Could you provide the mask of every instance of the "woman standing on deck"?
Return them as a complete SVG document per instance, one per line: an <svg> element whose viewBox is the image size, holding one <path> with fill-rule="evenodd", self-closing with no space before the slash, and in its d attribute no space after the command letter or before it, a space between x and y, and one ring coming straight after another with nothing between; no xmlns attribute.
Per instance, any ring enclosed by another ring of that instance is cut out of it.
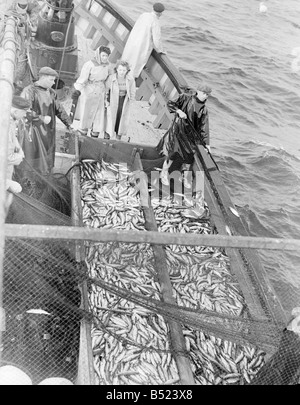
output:
<svg viewBox="0 0 300 405"><path fill-rule="evenodd" d="M104 135L105 129L105 121L106 117L105 110L106 84L109 75L113 73L112 68L108 60L110 53L111 53L110 48L101 45L95 52L95 57L83 65L80 75L74 85L75 90L72 95L73 103L77 103L79 97L79 102L76 110L75 119L79 119L80 121L79 127L82 132L87 135L89 129L91 129L91 136L97 138L98 138L99 134Z"/></svg>
<svg viewBox="0 0 300 405"><path fill-rule="evenodd" d="M117 61L115 68L115 73L109 78L107 88L108 86L108 101L110 105L111 115L111 124L112 126L110 130L111 134L116 134L116 139L121 140L122 136L126 135L128 130L130 114L130 107L135 98L136 88L135 81L130 72L129 64L125 61Z"/></svg>

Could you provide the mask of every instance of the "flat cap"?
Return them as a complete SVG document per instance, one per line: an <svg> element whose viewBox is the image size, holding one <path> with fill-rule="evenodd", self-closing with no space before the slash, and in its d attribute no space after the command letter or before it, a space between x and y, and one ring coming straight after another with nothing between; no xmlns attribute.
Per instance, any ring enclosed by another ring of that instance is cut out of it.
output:
<svg viewBox="0 0 300 405"><path fill-rule="evenodd" d="M153 5L153 9L155 12L162 13L165 9L164 5L161 3L156 3Z"/></svg>
<svg viewBox="0 0 300 405"><path fill-rule="evenodd" d="M42 67L39 72L39 77L43 76L45 75L58 77L58 73L53 69L49 67L45 67L47 66L43 67Z"/></svg>
<svg viewBox="0 0 300 405"><path fill-rule="evenodd" d="M211 94L212 90L211 87L208 86L208 85L201 83L203 84L199 84L197 87L197 91L201 91L207 94Z"/></svg>
<svg viewBox="0 0 300 405"><path fill-rule="evenodd" d="M29 109L31 105L29 101L24 98L20 96L15 95L12 99L12 107L23 110L27 110Z"/></svg>

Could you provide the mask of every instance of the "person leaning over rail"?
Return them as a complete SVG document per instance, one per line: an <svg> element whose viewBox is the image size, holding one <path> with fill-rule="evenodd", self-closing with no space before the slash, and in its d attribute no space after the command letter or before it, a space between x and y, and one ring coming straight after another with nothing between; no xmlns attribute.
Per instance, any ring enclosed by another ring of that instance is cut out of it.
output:
<svg viewBox="0 0 300 405"><path fill-rule="evenodd" d="M14 95L12 100L12 104L10 117L10 121L8 141L8 160L6 180L6 190L14 193L18 193L22 191L21 185L17 181L12 180L14 172L14 167L20 164L24 158L24 153L20 144L18 140L17 133L19 129L19 120L20 120L26 117L27 111L30 107L30 102L22 97Z"/></svg>
<svg viewBox="0 0 300 405"><path fill-rule="evenodd" d="M39 72L39 79L34 83L24 88L21 95L30 102L32 113L27 117L28 121L27 130L20 142L25 154L25 159L17 170L18 177L35 181L35 171L42 175L49 175L54 167L56 142L56 116L62 121L69 130L72 129L70 119L64 108L57 99L56 93L52 87L58 75L56 71L49 67L42 67Z"/></svg>
<svg viewBox="0 0 300 405"><path fill-rule="evenodd" d="M79 119L79 130L86 135L90 129L91 131L91 136L96 138L100 135L107 139L108 137L105 133L106 123L105 98L106 100L107 91L106 82L110 74L113 74L113 68L109 62L110 48L105 46L100 46L95 52L94 59L86 62L82 67L80 75L74 84L75 91L72 94L73 104L78 103L75 114L75 119Z"/></svg>
<svg viewBox="0 0 300 405"><path fill-rule="evenodd" d="M159 20L165 8L163 4L159 3L154 3L152 12L146 12L141 14L136 21L129 35L123 51L121 59L128 62L129 64L134 78L138 78L149 58L153 49L154 49L161 54L165 54L161 38L161 30Z"/></svg>
<svg viewBox="0 0 300 405"><path fill-rule="evenodd" d="M125 61L120 60L116 62L115 73L109 77L107 85L108 91L108 100L109 106L106 108L110 109L111 123L110 121L111 127L107 132L112 134L116 133L116 139L119 140L127 134L129 124L131 103L135 100L136 87L134 78L132 76L130 71L129 64Z"/></svg>
<svg viewBox="0 0 300 405"><path fill-rule="evenodd" d="M198 144L204 144L209 152L209 124L208 111L206 105L206 101L213 90L206 84L199 84L196 90L188 93L183 93L174 101L170 100L167 104L168 108L171 113L175 113L174 119L170 127L157 146L157 150L166 157L160 176L163 184L169 185L168 173L173 163L182 170L182 174L179 180L183 181L186 188L191 188L191 184L187 178L187 174L194 159L194 152Z"/></svg>

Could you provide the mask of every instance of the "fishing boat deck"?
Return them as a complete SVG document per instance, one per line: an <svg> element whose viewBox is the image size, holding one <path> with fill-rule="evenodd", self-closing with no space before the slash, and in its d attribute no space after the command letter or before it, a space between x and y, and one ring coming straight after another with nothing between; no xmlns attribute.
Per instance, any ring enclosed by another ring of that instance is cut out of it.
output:
<svg viewBox="0 0 300 405"><path fill-rule="evenodd" d="M155 146L166 131L158 129L154 129L152 124L154 117L149 112L149 105L147 101L136 101L132 104L130 125L126 137L122 138L122 141L148 145L149 146ZM59 153L65 153L74 154L74 143L70 137L66 132L65 126L58 120L57 123L57 140L56 151ZM66 99L63 103L68 113L70 111L71 105L70 99ZM79 129L79 121L75 120L72 126L76 129Z"/></svg>
<svg viewBox="0 0 300 405"><path fill-rule="evenodd" d="M192 234L196 227L199 231L193 238L193 246L200 249L199 255L205 246L210 247L206 245L207 241L203 240L204 246L199 241L200 233L213 230L222 236L248 235L224 185L213 159L200 144L196 153L193 169L196 174L204 173L201 189L205 195L205 201L209 210L209 216L203 230L201 221L187 225L189 219L182 221L182 216L174 219L165 214L163 220L169 219L170 223L167 228L159 228L162 219L160 213L156 216L156 207L164 211L165 208L148 205L150 196L155 205L153 189L148 189L148 182L140 178L140 205L144 214L139 223L147 225L143 229L131 227L128 219L129 229L147 230L147 232L141 232L139 238L133 242L141 245L143 238L147 237L149 233L159 230L170 236L170 232L176 234L175 249L170 238L159 243L155 240L151 239L155 269L160 278L163 291L169 294L164 299L164 303L168 301L175 292L175 289L167 272L168 258L172 258L171 263L175 264L172 269L176 267L182 270L182 279L191 273L191 269L195 270L195 276L203 276L205 280L192 279L188 280L193 288L188 289L184 278L182 294L185 300L176 302L182 306L194 308L201 309L205 308L214 311L212 317L217 312L224 312L225 317L231 312L241 320L249 317L251 328L248 341L254 343L257 348L242 347L241 355L245 361L240 362L241 358L237 351L236 341L237 337L229 336L234 343L223 345L222 341L216 341L215 337L211 339L202 336L203 343L199 341L200 337L199 333L193 335L192 344L203 349L205 356L210 352L208 347L215 352L216 358L223 353L226 358L228 353L233 360L225 366L219 362L215 375L211 375L212 366L209 362L206 370L210 383L218 384L222 383L227 384L229 377L231 382L244 384L244 380L249 383L250 378L248 374L244 375L249 367L250 377L255 374L259 366L272 355L277 348L279 338L278 333L286 322L284 311L281 305L268 282L265 272L257 256L249 248L239 249L230 247L230 243L221 245L225 250L226 256L221 252L216 250L211 256L213 261L220 256L220 263L213 269L205 268L205 274L199 271L198 264L193 267L195 263L191 262L196 256L195 252L189 256L182 233L186 232ZM66 131L65 127L60 120L57 120L57 150L56 170L61 173L68 172L59 167L61 161L68 160L67 169L75 162L81 161L82 165L75 165L69 173L71 186L72 215L71 219L72 225L77 228L70 239L67 227L56 227L53 239L76 241L75 246L72 250L79 272L85 262L86 266L93 259L93 268L101 264L101 269L105 267L98 261L99 257L104 258L104 253L99 251L94 256L94 247L112 241L116 244L118 236L123 244L131 241L131 234L123 234L119 230L121 226L112 227L110 236L106 230L111 226L124 221L127 217L121 214L118 219L118 212L114 212L110 221L106 211L105 220L105 232L101 232L102 220L103 215L99 215L94 219L94 211L91 209L91 218L86 214L91 205L91 195L98 196L99 201L93 201L97 206L98 213L103 214L103 210L106 205L103 195L98 195L105 189L109 194L114 207L119 200L119 189L116 193L116 199L106 190L104 185L95 192L93 186L92 191L87 189L91 186L90 181L94 182L106 170L106 166L115 164L114 172L121 172L119 156L127 156L129 160L125 160L134 172L141 173L149 162L149 160L156 160L157 156L153 156L154 146L158 143L172 119L172 115L168 111L166 101L176 95L180 90L185 88L183 81L176 72L176 68L164 57L159 57L154 53L148 62L146 67L141 76L142 82L137 93L137 99L133 104L131 114L131 124L127 135L123 142L116 141L108 142L100 140L94 140L86 138L78 144L74 136ZM113 64L120 57L126 37L126 28L128 32L128 21L106 2L102 0L91 2L89 6L82 0L75 0L76 28L76 42L78 49L78 68L74 80L78 76L84 62L92 58L94 51L99 45L104 44L113 48L111 58ZM81 323L80 336L80 351L78 365L78 384L89 385L94 385L100 359L102 367L111 367L110 360L115 361L115 351L112 355L107 352L105 362L100 357L99 350L96 346L90 318L83 318ZM90 279L95 274L90 271L88 281L84 280L80 285L82 300L82 308L88 313L91 309L89 303L93 302L89 284L92 280L94 291L97 291L97 301L94 306L102 309L108 308L107 302L98 304L100 293L95 287L101 287L103 275L99 273L97 279ZM159 375L160 380L170 384L177 383L180 377L181 382L193 382L195 377L199 377L202 383L206 384L207 380L200 378L199 371L203 372L203 366L201 362L201 368L193 369L194 376L187 375L185 370L190 370L190 365L185 367L180 357L175 358L179 373L170 379L170 375ZM183 330L178 330L171 322L170 327L173 333L171 341L177 345L175 352L176 356L186 349L192 352L190 339L184 335ZM70 112L71 104L72 82L69 81L65 88L57 93L67 112ZM34 238L34 234L29 234L29 229L13 229L15 233L11 233L15 238L16 232L21 237ZM126 259L123 264L119 258L127 255L120 255L120 250L116 249L116 258L110 251L110 255L117 263L111 263L117 266L127 266ZM78 192L82 188L83 173L86 182L83 188L89 192L87 200L89 204L82 208L85 196L83 192ZM195 284L195 280L200 282L196 298L192 298ZM157 363L159 367L150 373L156 376L163 362L160 357ZM229 296L229 290L233 295L235 290L239 290L239 296L236 300ZM228 337L223 329L223 322L221 328L221 338L225 341ZM134 275L134 284L131 290L136 291L136 280L141 271ZM102 156L104 162L100 172L96 172L101 164L93 159L101 160ZM119 347L107 344L104 338L105 350ZM131 336L127 343L132 341L135 347L137 336ZM175 258L167 247L172 245L175 250ZM101 374L96 383L103 383L103 369ZM79 122L74 120L73 127L78 130ZM147 255L141 251L144 266ZM111 153L109 161L106 161L108 149ZM128 266L128 270L134 268L132 260ZM89 156L84 148L87 143L89 147ZM141 284L142 292L145 293L144 280ZM115 371L121 361L112 365ZM113 377L112 381L116 382L118 377L111 373ZM141 356L141 371L144 366L144 361ZM102 211L98 210L100 201L102 205ZM44 227L43 232L53 231ZM171 206L171 212L173 216L175 208ZM221 274L221 258L224 267ZM177 284L175 288L178 292L178 280L174 280ZM188 290L191 292L190 297L185 294ZM138 375L140 371L136 370L132 373ZM222 276L223 272L227 274L227 279ZM151 293L145 300L152 296L153 290L151 289ZM145 320L145 326L152 328ZM122 370L121 374L126 375L127 371ZM124 308L116 308L117 313ZM182 259L187 252L186 261ZM87 246L92 249L87 253ZM216 284L211 289L212 281ZM205 291L208 284L210 291ZM234 371L234 382L231 378ZM205 327L210 331L208 323ZM204 259L199 257L199 263ZM219 306L224 304L224 310ZM107 290L112 287L106 285ZM127 190L133 185L129 184ZM105 264L109 263L107 257ZM57 158L62 154L62 159ZM161 291L159 286L156 291ZM159 245L165 245L164 249ZM208 253L204 248L204 254ZM232 287L228 283L232 281ZM196 326L192 321L192 327ZM269 324L269 330L265 324ZM118 280L121 275L117 274ZM153 365L152 360L147 358ZM125 365L129 366L128 360ZM109 266L109 277L111 270ZM222 368L222 375L219 373ZM110 276L108 281L112 281ZM191 298L196 301L191 302ZM83 148L85 153L81 152ZM114 289L112 294L116 293ZM214 365L217 359L213 361ZM95 246L92 244L96 241ZM170 273L172 277L175 275ZM138 258L136 259L138 265Z"/></svg>

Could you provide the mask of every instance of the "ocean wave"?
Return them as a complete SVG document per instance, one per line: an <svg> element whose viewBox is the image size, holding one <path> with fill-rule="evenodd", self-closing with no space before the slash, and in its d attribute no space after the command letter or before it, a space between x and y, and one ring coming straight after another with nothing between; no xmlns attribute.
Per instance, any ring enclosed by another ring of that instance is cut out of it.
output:
<svg viewBox="0 0 300 405"><path fill-rule="evenodd" d="M280 205L278 202L276 207L275 205L272 209L266 209L258 214L256 213L259 224L257 222L254 227L255 231L255 236L269 236L263 232L268 232L270 237L292 239L298 239L299 232L300 228L300 223L292 224L291 217L285 209L285 205ZM262 225L264 229L262 232Z"/></svg>
<svg viewBox="0 0 300 405"><path fill-rule="evenodd" d="M283 203L285 199L290 198L294 195L300 197L300 168L292 164L288 159L284 159L280 156L275 156L267 152L262 155L250 156L246 159L243 156L243 163L240 162L241 158L235 152L234 157L223 157L222 166L230 175L229 179L235 190L236 193L242 184L243 189L248 188L250 192L257 194L257 198L264 208L264 203L261 199L264 194L266 201L276 204L276 202ZM300 200L294 202L299 206ZM235 180L232 180L233 176Z"/></svg>
<svg viewBox="0 0 300 405"><path fill-rule="evenodd" d="M291 25L296 28L299 29L300 29L300 24L293 22L291 22Z"/></svg>
<svg viewBox="0 0 300 405"><path fill-rule="evenodd" d="M173 34L171 38L170 38L173 42L178 44L178 41L186 43L191 43L193 46L204 43L215 46L216 45L222 45L222 41L217 37L210 31L206 30L202 30L197 27L185 26L181 26L176 28L176 33L173 29Z"/></svg>
<svg viewBox="0 0 300 405"><path fill-rule="evenodd" d="M246 205L242 206L237 206L238 208L238 212L240 213L242 221L247 230L251 237L252 236L258 236L271 237L275 238L276 236L276 232L275 232L270 228L268 226L259 216L256 212L251 209L247 203Z"/></svg>
<svg viewBox="0 0 300 405"><path fill-rule="evenodd" d="M300 298L299 294L300 280L300 276L299 272L293 270L297 268L300 261L300 257L299 252L283 251L259 250L259 253L263 260L265 264L265 268L270 278L275 284L280 292L281 297L284 303L288 301L289 290L291 286L297 290L298 290L298 303Z"/></svg>
<svg viewBox="0 0 300 405"><path fill-rule="evenodd" d="M268 175L273 176L272 169L277 169L276 177L277 175L279 180L284 176L289 176L290 181L299 180L299 177L295 171L295 166L292 165L290 161L291 155L283 150L281 155L273 153L270 151L266 151L262 154L253 159L248 163L253 166L261 168L265 168Z"/></svg>
<svg viewBox="0 0 300 405"><path fill-rule="evenodd" d="M242 68L238 67L228 67L220 71L221 74L225 75L229 74L230 75L236 75L240 77L245 77L247 76L247 72Z"/></svg>
<svg viewBox="0 0 300 405"><path fill-rule="evenodd" d="M251 128L257 130L259 129L259 127L255 114L252 113L250 107L246 109L241 108L244 106L243 100L237 98L231 101L230 105L225 98L214 97L210 102L217 110L222 112L222 115L227 115L227 119L231 121L238 121L242 123L246 126L248 130Z"/></svg>
<svg viewBox="0 0 300 405"><path fill-rule="evenodd" d="M286 162L286 158L290 159L296 162L300 162L300 156L292 153L288 151L283 147L281 146L277 146L271 143L264 141L255 139L251 139L251 140L244 142L242 142L242 147L249 148L255 147L256 145L259 146L263 147L264 153L273 153L277 153L280 158Z"/></svg>

